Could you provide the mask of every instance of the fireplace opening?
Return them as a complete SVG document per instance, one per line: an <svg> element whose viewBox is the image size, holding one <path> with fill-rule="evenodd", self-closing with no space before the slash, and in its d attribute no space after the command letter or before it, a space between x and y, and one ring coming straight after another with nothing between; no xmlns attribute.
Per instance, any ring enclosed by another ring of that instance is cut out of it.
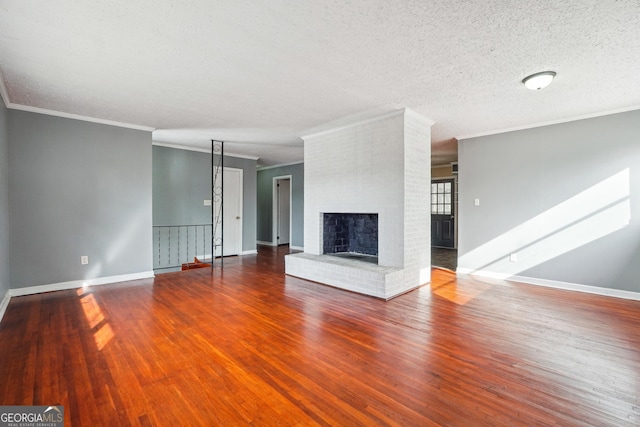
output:
<svg viewBox="0 0 640 427"><path fill-rule="evenodd" d="M364 213L323 213L323 254L349 258L378 264L378 214Z"/></svg>

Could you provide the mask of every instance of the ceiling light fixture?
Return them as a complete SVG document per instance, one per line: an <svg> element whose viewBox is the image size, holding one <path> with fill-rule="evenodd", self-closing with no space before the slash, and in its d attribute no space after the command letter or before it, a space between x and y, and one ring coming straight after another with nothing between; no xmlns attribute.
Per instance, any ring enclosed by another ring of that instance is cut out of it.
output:
<svg viewBox="0 0 640 427"><path fill-rule="evenodd" d="M533 90L539 90L544 88L550 84L556 75L556 73L552 71L545 71L530 75L524 78L522 82L528 89Z"/></svg>

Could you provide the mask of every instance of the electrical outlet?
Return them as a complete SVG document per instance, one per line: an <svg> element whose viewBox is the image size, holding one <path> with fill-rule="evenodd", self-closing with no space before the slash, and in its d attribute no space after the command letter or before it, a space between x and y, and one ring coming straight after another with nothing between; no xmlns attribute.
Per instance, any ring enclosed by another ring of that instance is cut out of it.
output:
<svg viewBox="0 0 640 427"><path fill-rule="evenodd" d="M204 206L211 206L211 200L204 200Z"/></svg>
<svg viewBox="0 0 640 427"><path fill-rule="evenodd" d="M516 253L512 253L511 255L510 253L510 262L517 262L518 258L517 260L517 255Z"/></svg>
<svg viewBox="0 0 640 427"><path fill-rule="evenodd" d="M87 265L89 263L88 256L81 256L81 265Z"/></svg>

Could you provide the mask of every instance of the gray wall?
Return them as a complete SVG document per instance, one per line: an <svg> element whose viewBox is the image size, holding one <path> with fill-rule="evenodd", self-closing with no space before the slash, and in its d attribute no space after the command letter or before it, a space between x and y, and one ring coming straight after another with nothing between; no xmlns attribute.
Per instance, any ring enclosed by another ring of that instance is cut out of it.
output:
<svg viewBox="0 0 640 427"><path fill-rule="evenodd" d="M640 292L640 155L640 110L544 127L464 140L459 142L459 269L480 271ZM510 253L517 253L517 262L509 262ZM480 199L480 206L474 206L474 199Z"/></svg>
<svg viewBox="0 0 640 427"><path fill-rule="evenodd" d="M0 302L4 297L10 288L9 235L10 226L9 225L9 201L8 197L9 173L8 152L7 117L7 109L5 108L4 101L0 97Z"/></svg>
<svg viewBox="0 0 640 427"><path fill-rule="evenodd" d="M9 110L8 115L9 158L9 186L11 287L15 288L152 271L151 202L151 133L15 110ZM80 255L89 255L89 265L80 265Z"/></svg>
<svg viewBox="0 0 640 427"><path fill-rule="evenodd" d="M258 185L257 196L258 210L257 233L257 240L265 242L273 242L273 177L291 175L292 177L291 189L292 193L292 225L291 246L304 247L304 164L298 164L258 170Z"/></svg>
<svg viewBox="0 0 640 427"><path fill-rule="evenodd" d="M153 146L153 225L186 225L211 223L211 208L203 205L203 200L211 198L211 154L207 153L157 146ZM243 170L243 216L242 230L243 236L242 251L256 250L256 160L231 157L225 156L224 166Z"/></svg>

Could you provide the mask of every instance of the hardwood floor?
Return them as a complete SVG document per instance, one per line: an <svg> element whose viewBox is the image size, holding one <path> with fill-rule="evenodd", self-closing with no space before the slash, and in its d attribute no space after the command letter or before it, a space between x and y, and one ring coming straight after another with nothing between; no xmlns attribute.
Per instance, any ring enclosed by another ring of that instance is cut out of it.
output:
<svg viewBox="0 0 640 427"><path fill-rule="evenodd" d="M431 247L431 266L437 267L444 268L455 272L457 267L457 249L447 248Z"/></svg>
<svg viewBox="0 0 640 427"><path fill-rule="evenodd" d="M433 283L387 302L282 275L284 250L261 247L258 255L225 260L224 270L199 269L160 275L154 279L13 298L0 325L0 404L5 405L64 405L66 426L173 425L356 426L360 425L463 426L635 426L640 425L640 302L570 292L508 282L458 278L448 271L433 269Z"/></svg>

